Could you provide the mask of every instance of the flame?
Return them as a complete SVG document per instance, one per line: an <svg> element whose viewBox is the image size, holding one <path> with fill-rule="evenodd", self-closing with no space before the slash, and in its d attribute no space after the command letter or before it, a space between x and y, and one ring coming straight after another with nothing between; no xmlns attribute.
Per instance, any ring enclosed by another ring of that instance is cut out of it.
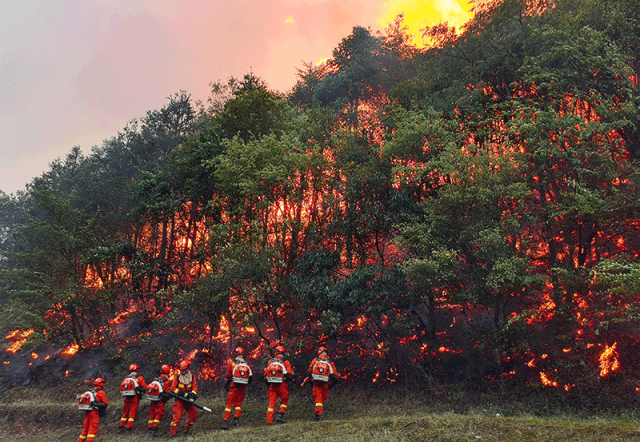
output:
<svg viewBox="0 0 640 442"><path fill-rule="evenodd" d="M443 23L448 23L449 27L461 28L474 17L472 10L473 5L466 0L386 0L382 6L382 12L376 19L377 24L382 28L393 22L398 15L404 14L404 23L407 28L406 33L412 37L412 44L418 47L425 47L425 43L422 34L423 29Z"/></svg>
<svg viewBox="0 0 640 442"><path fill-rule="evenodd" d="M65 348L61 353L63 355L67 356L71 356L75 355L78 351L79 349L79 345L76 343L73 344Z"/></svg>
<svg viewBox="0 0 640 442"><path fill-rule="evenodd" d="M5 339L14 341L6 350L7 352L15 354L23 345L26 341L29 336L34 332L34 329L30 329L25 331L19 330L15 330L6 335Z"/></svg>
<svg viewBox="0 0 640 442"><path fill-rule="evenodd" d="M558 387L559 385L557 381L553 381L548 377L546 373L542 372L540 372L540 379L543 385L545 386L549 386Z"/></svg>
<svg viewBox="0 0 640 442"><path fill-rule="evenodd" d="M618 355L616 350L617 342L610 347L605 343L605 348L599 357L600 365L600 377L607 377L610 373L618 371L620 368L620 364L618 359Z"/></svg>

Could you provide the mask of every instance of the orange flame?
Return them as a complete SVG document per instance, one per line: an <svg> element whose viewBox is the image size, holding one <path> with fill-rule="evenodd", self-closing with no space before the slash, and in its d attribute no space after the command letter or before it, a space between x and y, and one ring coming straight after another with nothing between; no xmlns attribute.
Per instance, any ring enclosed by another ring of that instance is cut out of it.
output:
<svg viewBox="0 0 640 442"><path fill-rule="evenodd" d="M30 329L25 331L19 330L15 330L9 333L4 339L15 341L7 348L7 352L15 354L23 345L26 341L28 337L34 332L34 329Z"/></svg>
<svg viewBox="0 0 640 442"><path fill-rule="evenodd" d="M544 372L540 372L540 378L543 385L548 386L558 387L559 385L557 381L552 381Z"/></svg>
<svg viewBox="0 0 640 442"><path fill-rule="evenodd" d="M79 345L76 343L73 344L65 348L61 353L63 355L68 356L72 356L76 354L79 349Z"/></svg>
<svg viewBox="0 0 640 442"><path fill-rule="evenodd" d="M610 347L606 343L604 351L600 354L599 358L600 364L600 377L607 377L610 373L618 371L620 368L620 364L618 359L618 355L616 351L617 342Z"/></svg>

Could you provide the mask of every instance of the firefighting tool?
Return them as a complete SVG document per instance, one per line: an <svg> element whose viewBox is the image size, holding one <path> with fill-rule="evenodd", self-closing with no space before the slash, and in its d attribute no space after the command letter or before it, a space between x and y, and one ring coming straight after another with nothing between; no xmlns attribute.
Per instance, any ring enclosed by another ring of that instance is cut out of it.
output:
<svg viewBox="0 0 640 442"><path fill-rule="evenodd" d="M195 403L195 399L192 400L178 395L172 392L167 392L167 395L183 402L194 406L197 408L211 413L213 410L203 405L196 402ZM191 396L196 398L198 397L194 394Z"/></svg>

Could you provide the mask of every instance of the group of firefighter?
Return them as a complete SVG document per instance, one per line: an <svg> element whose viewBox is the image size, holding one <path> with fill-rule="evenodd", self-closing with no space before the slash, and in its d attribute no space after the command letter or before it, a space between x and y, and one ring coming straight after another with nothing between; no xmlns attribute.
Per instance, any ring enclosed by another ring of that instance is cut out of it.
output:
<svg viewBox="0 0 640 442"><path fill-rule="evenodd" d="M148 435L153 437L158 436L158 428L165 414L165 405L169 399L175 399L172 410L173 416L170 426L171 437L177 437L179 423L185 411L188 417L182 434L188 435L197 418L197 408L209 412L213 410L196 402L198 389L195 377L191 370L191 361L185 360L179 364L179 373L172 375L169 365L162 365L158 376L148 384L140 374L140 367L136 364L129 365L129 373L121 383L120 392L124 399L123 412L119 424L119 432L124 433L131 432L138 411L140 399L144 395L149 401ZM271 425L275 422L286 423L285 417L289 397L288 382L293 379L293 370L291 364L285 357L285 348L279 344L275 349L275 356L269 359L264 372L264 379L268 386L268 404L266 416L266 425ZM220 429L227 430L230 425L238 427L242 411L241 407L245 397L247 386L253 379L253 373L245 358L245 350L241 347L236 347L234 358L228 361L225 377L225 388L228 392ZM317 356L310 363L308 373L313 385L313 395L316 421L322 421L325 402L328 396L329 388L338 381L338 375L335 365L329 358L327 348L320 346L317 351ZM104 389L105 378L97 378L94 382L94 388L78 396L79 409L86 412L78 442L90 442L94 440L98 431L100 416L104 415L108 402ZM280 401L277 415L275 406ZM233 413L233 422L229 421Z"/></svg>

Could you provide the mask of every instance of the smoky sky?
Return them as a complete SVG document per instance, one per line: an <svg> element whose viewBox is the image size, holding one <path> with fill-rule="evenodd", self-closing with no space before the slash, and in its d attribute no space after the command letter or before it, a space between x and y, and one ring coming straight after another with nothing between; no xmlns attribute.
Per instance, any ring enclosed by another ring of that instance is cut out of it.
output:
<svg viewBox="0 0 640 442"><path fill-rule="evenodd" d="M115 135L130 121L166 104L167 97L181 90L190 93L193 99L206 101L210 82L241 76L250 71L264 79L271 89L286 93L295 83L297 68L330 56L333 49L357 26L369 27L374 31L382 29L386 20L408 4L414 9L444 5L450 9L457 0L45 0L22 0L4 5L0 21L0 192L13 193L48 169L49 164L79 146L85 154Z"/></svg>

